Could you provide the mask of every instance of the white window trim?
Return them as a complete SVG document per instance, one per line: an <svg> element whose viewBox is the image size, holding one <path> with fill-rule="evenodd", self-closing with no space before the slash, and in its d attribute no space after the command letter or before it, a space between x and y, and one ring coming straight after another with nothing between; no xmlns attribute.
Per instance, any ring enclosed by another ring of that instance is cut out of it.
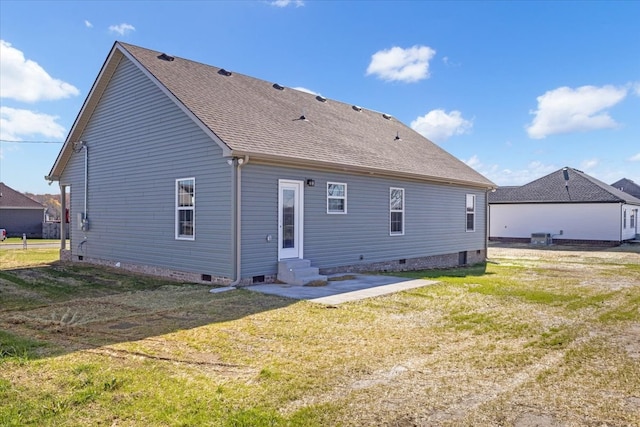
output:
<svg viewBox="0 0 640 427"><path fill-rule="evenodd" d="M327 188L326 186L327 194L326 192L327 198L327 214L331 214L342 215L347 214L347 184L338 182L327 182ZM344 211L330 211L329 206L329 199L344 199ZM344 197L329 196L329 185L344 185Z"/></svg>
<svg viewBox="0 0 640 427"><path fill-rule="evenodd" d="M389 206L389 232L390 236L403 236L405 233L405 189L398 187L390 187L389 192L389 200L388 198ZM402 206L401 210L391 210L391 195L394 190L401 190L402 194ZM402 232L394 232L391 230L392 222L392 212L402 212Z"/></svg>
<svg viewBox="0 0 640 427"><path fill-rule="evenodd" d="M466 232L475 232L476 230L476 204L477 198L475 194L466 194L465 199L465 226ZM467 223L467 217L469 214L473 214L473 228L469 230ZM467 200L469 196L471 196L473 201L473 210L468 212L467 207Z"/></svg>
<svg viewBox="0 0 640 427"><path fill-rule="evenodd" d="M195 204L196 188L195 177L190 177L188 178L180 178L175 180L175 192L174 199L175 211L175 215L174 231L176 240L184 240L191 241L195 240L196 231L195 222ZM193 205L189 207L179 207L179 181L193 181ZM193 213L193 232L192 236L179 235L179 212L182 210L191 210Z"/></svg>

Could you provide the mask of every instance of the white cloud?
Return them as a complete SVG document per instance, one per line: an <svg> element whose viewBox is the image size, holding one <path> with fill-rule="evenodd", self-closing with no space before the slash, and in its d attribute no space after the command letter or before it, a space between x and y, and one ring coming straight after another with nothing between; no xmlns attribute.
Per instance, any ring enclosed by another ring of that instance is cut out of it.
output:
<svg viewBox="0 0 640 427"><path fill-rule="evenodd" d="M636 169L624 169L621 165L613 164L600 164L599 159L594 159L583 161L580 166L564 163L560 165L548 164L538 161L531 161L521 169L516 169L504 168L497 164L486 165L482 163L478 155L473 155L467 160L463 160L466 164L495 183L500 186L517 186L524 185L558 170L565 166L578 167L590 175L604 182L609 183L617 181L622 176L632 179L637 176ZM640 152L636 156L636 161L640 161Z"/></svg>
<svg viewBox="0 0 640 427"><path fill-rule="evenodd" d="M71 84L53 78L37 63L31 60L25 59L23 52L15 48L8 42L0 40L0 80L0 97L12 99L24 102L35 102L43 100L53 100L79 95L79 90Z"/></svg>
<svg viewBox="0 0 640 427"><path fill-rule="evenodd" d="M477 155L473 155L469 160L463 162L466 164L470 167L475 169L477 167L483 166L479 159Z"/></svg>
<svg viewBox="0 0 640 427"><path fill-rule="evenodd" d="M458 67L462 64L455 62L453 62L448 56L444 56L446 57L443 57L442 61L446 67Z"/></svg>
<svg viewBox="0 0 640 427"><path fill-rule="evenodd" d="M617 123L604 110L615 105L625 98L628 89L607 85L602 87L584 86L574 89L567 87L561 87L547 92L537 98L538 104L538 109L531 113L535 115L532 123L526 129L530 138L541 139L549 135L566 133L579 132L616 127Z"/></svg>
<svg viewBox="0 0 640 427"><path fill-rule="evenodd" d="M527 164L525 168L516 170L507 168L503 168L496 164L490 165L486 165L482 163L477 155L473 155L469 160L463 161L469 166L500 186L516 186L523 185L549 174L559 169L557 165L550 165L537 161L532 161Z"/></svg>
<svg viewBox="0 0 640 427"><path fill-rule="evenodd" d="M581 162L581 166L580 166L583 171L587 171L591 170L596 167L599 163L599 159L589 159Z"/></svg>
<svg viewBox="0 0 640 427"><path fill-rule="evenodd" d="M630 161L635 162L637 161L640 162L640 152L627 159Z"/></svg>
<svg viewBox="0 0 640 427"><path fill-rule="evenodd" d="M299 7L304 6L304 1L302 0L277 0L270 2L270 5L283 8L286 7L290 5L294 5L295 7Z"/></svg>
<svg viewBox="0 0 640 427"><path fill-rule="evenodd" d="M293 87L292 89L307 93L314 95L318 95L320 94L309 89L302 87Z"/></svg>
<svg viewBox="0 0 640 427"><path fill-rule="evenodd" d="M56 122L59 117L22 109L18 109L2 106L0 108L0 139L12 141L17 140L21 140L26 136L40 135L47 138L62 139L65 137L65 128Z"/></svg>
<svg viewBox="0 0 640 427"><path fill-rule="evenodd" d="M434 56L436 51L427 46L416 46L406 49L396 47L386 50L379 51L372 55L371 61L366 71L366 75L374 75L386 81L401 81L409 83L425 79L429 77L429 62Z"/></svg>
<svg viewBox="0 0 640 427"><path fill-rule="evenodd" d="M640 97L640 82L635 82L630 85L632 91L635 95Z"/></svg>
<svg viewBox="0 0 640 427"><path fill-rule="evenodd" d="M109 31L116 33L122 36L126 35L130 32L135 31L135 27L132 25L125 23L121 23L123 24L109 26Z"/></svg>
<svg viewBox="0 0 640 427"><path fill-rule="evenodd" d="M84 23L87 28L92 28L93 26L93 25L90 21L86 20L85 19Z"/></svg>
<svg viewBox="0 0 640 427"><path fill-rule="evenodd" d="M459 111L455 110L448 113L441 109L437 109L429 112L425 115L419 117L411 122L410 127L422 135L431 140L439 143L443 142L452 136L464 134L469 132L473 125L471 121L464 119Z"/></svg>
<svg viewBox="0 0 640 427"><path fill-rule="evenodd" d="M539 161L533 161L528 163L525 169L516 170L506 169L500 170L493 174L495 176L494 181L500 185L523 185L549 174L561 168L557 166L545 164Z"/></svg>

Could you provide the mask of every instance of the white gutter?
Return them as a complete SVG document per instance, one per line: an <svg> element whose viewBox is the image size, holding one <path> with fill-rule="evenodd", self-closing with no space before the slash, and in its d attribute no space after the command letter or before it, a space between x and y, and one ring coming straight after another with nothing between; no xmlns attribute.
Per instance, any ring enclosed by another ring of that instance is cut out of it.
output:
<svg viewBox="0 0 640 427"><path fill-rule="evenodd" d="M623 209L624 203L622 202L620 202L620 214L619 219L620 223L620 232L619 243L622 244L623 240L623 220L624 222L623 215Z"/></svg>
<svg viewBox="0 0 640 427"><path fill-rule="evenodd" d="M490 192L494 192L497 190L494 188L490 188L485 191L485 260L488 260L488 250L490 235L490 215L489 194Z"/></svg>
<svg viewBox="0 0 640 427"><path fill-rule="evenodd" d="M241 216L242 212L241 208L242 202L242 177L241 168L249 162L249 156L245 155L244 157L236 157L228 161L233 167L233 171L235 184L233 193L234 197L234 207L235 213L234 224L235 258L234 263L236 271L235 272L235 280L227 286L232 287L236 287L241 281L241 232Z"/></svg>

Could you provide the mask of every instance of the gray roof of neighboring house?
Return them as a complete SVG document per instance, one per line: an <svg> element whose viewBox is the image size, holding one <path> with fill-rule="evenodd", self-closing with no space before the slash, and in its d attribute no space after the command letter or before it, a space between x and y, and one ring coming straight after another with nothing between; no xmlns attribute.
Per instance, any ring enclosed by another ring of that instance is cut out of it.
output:
<svg viewBox="0 0 640 427"><path fill-rule="evenodd" d="M395 176L488 188L495 187L494 183L412 129L389 115L318 96L219 68L177 57L162 57L163 53L116 41L67 139L67 143L80 138L83 129L118 62L124 57L131 59L154 81L222 147L226 156L248 156L252 159L328 169ZM57 179L70 155L70 147L63 147L50 176Z"/></svg>
<svg viewBox="0 0 640 427"><path fill-rule="evenodd" d="M0 208L11 209L44 209L45 207L38 202L15 190L0 182Z"/></svg>
<svg viewBox="0 0 640 427"><path fill-rule="evenodd" d="M640 198L640 186L633 181L626 178L624 178L610 185L611 186L622 191L631 195L637 198Z"/></svg>
<svg viewBox="0 0 640 427"><path fill-rule="evenodd" d="M634 197L588 175L581 171L568 167L559 170L529 183L518 187L500 187L494 192L489 194L489 204L528 203L624 203L640 205L640 199ZM569 179L565 180L565 169Z"/></svg>

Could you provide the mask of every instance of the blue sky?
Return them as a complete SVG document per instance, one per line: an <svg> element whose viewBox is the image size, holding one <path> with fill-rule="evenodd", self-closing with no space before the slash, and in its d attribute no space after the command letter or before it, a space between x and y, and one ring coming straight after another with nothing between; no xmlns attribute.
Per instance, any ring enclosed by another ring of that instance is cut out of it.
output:
<svg viewBox="0 0 640 427"><path fill-rule="evenodd" d="M113 43L118 40L231 70L395 116L500 185L520 185L569 165L610 184L624 177L640 182L640 1L534 2L304 1L219 1L215 2L131 1L41 2L1 0L0 5L0 180L16 190L40 193L60 191L44 180Z"/></svg>

